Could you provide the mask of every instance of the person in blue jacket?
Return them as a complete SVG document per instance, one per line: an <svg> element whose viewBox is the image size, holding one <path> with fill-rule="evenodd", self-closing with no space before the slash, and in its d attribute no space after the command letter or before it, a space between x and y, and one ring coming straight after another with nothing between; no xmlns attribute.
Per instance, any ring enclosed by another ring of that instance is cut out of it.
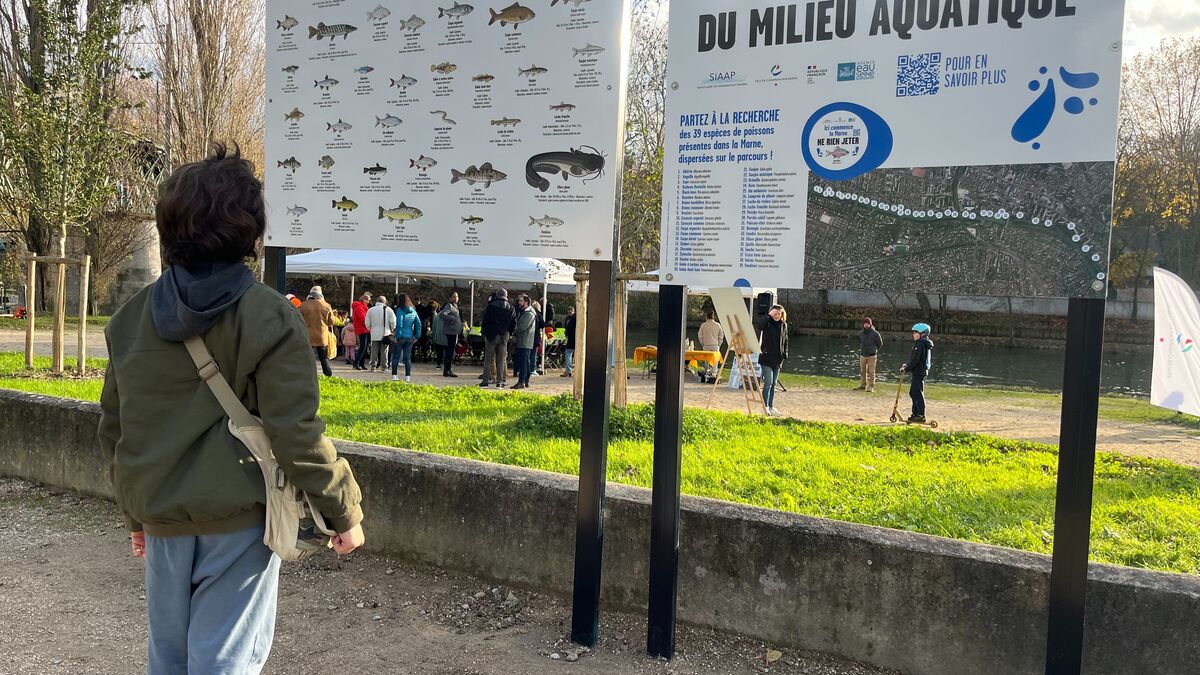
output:
<svg viewBox="0 0 1200 675"><path fill-rule="evenodd" d="M391 372L393 381L398 381L398 366L403 361L405 368L405 382L411 382L412 358L414 344L421 337L422 323L412 301L407 294L401 293L397 300L395 338L396 342L391 351Z"/></svg>
<svg viewBox="0 0 1200 675"><path fill-rule="evenodd" d="M908 422L922 424L926 422L926 402L924 394L924 384L932 365L932 353L934 345L930 338L931 327L925 323L917 323L912 328L912 334L914 345L908 362L901 367L901 371L909 373L911 379L910 396L912 400L912 415L908 418Z"/></svg>

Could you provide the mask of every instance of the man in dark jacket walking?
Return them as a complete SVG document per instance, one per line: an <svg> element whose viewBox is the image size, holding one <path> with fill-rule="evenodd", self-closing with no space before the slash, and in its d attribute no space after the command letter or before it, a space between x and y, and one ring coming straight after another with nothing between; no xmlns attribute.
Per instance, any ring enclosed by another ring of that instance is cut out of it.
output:
<svg viewBox="0 0 1200 675"><path fill-rule="evenodd" d="M507 299L507 291L502 288L496 291L484 311L482 321L482 332L485 342L483 378L480 387L488 387L493 380L498 387L506 386L506 368L509 339L515 327L515 310Z"/></svg>
<svg viewBox="0 0 1200 675"><path fill-rule="evenodd" d="M516 346L516 353L514 359L516 364L518 381L512 389L523 389L528 388L531 374L532 356L535 340L535 333L537 329L537 317L528 295L521 295L518 299L518 314L514 334Z"/></svg>
<svg viewBox="0 0 1200 675"><path fill-rule="evenodd" d="M902 366L901 370L909 373L911 378L910 397L912 401L912 415L907 420L911 423L922 424L926 422L926 403L924 395L924 382L932 365L932 351L934 346L929 337L931 330L930 325L923 323L919 323L913 326L912 331L914 346L908 362Z"/></svg>
<svg viewBox="0 0 1200 675"><path fill-rule="evenodd" d="M567 315L563 323L564 334L565 338L564 353L564 359L565 369L562 377L572 377L574 370L574 357L576 346L576 327L577 323L575 309L572 305L567 308Z"/></svg>
<svg viewBox="0 0 1200 675"><path fill-rule="evenodd" d="M876 382L876 372L878 353L882 346L882 338L879 332L875 329L871 318L864 318L863 329L859 335L860 353L860 374L861 382L857 390L862 391L873 392Z"/></svg>
<svg viewBox="0 0 1200 675"><path fill-rule="evenodd" d="M462 339L463 327L462 319L458 307L459 298L457 293L452 293L440 311L442 329L444 336L446 348L443 366L443 377L458 377L452 369L458 342Z"/></svg>

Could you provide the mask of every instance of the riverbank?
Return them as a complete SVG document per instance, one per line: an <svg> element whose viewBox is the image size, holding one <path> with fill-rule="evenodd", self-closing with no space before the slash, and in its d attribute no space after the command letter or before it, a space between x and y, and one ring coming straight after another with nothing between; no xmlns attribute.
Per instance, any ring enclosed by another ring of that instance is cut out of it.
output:
<svg viewBox="0 0 1200 675"><path fill-rule="evenodd" d="M1052 542L1057 456L1053 446L961 432L944 433L887 424L841 423L779 419L689 408L684 416L683 492L809 515L1048 553ZM578 473L581 405L565 394L554 396L480 389L466 366L458 379L441 378L427 366L418 366L416 381L443 385L393 383L377 373L322 379L321 413L332 437L569 474ZM1095 561L1180 572L1200 573L1200 469L1171 462L1104 452L1098 455L1092 550ZM652 477L653 406L638 404L612 411L607 477L610 481L648 487ZM99 398L102 379L21 377L20 354L0 355L0 387L92 401ZM823 391L819 382L781 394L813 420L814 403L852 398L890 410L888 397L840 389ZM722 390L716 397L731 409L745 402L738 391ZM534 389L567 386L567 378L535 378ZM695 384L687 392L695 401L711 389ZM1176 429L1158 424L1141 426L1167 433ZM644 383L634 391L654 391Z"/></svg>

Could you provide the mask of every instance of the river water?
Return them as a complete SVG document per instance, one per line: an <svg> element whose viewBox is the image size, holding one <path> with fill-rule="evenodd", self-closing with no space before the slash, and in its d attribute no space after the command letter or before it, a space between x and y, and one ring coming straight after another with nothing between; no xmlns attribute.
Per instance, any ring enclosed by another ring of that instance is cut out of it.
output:
<svg viewBox="0 0 1200 675"><path fill-rule="evenodd" d="M975 385L993 388L1026 388L1049 391L1062 391L1064 350L989 346L969 344L939 344L935 336L934 366L930 380L959 385ZM784 367L784 372L848 378L858 377L858 337L801 336L795 335L790 338L789 358ZM1148 343L1144 350L1131 350L1126 344L1115 350L1105 348L1101 386L1104 393L1149 396L1153 350ZM911 342L887 339L880 356L879 371L896 372L909 356ZM628 345L630 355L635 346L654 344L657 339L653 331L630 330ZM697 339L693 328L688 335L693 341Z"/></svg>

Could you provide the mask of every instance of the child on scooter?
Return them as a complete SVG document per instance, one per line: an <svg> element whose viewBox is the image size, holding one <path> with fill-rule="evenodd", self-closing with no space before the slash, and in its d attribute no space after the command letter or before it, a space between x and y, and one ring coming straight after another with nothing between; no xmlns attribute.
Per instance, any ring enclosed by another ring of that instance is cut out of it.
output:
<svg viewBox="0 0 1200 675"><path fill-rule="evenodd" d="M908 362L901 367L901 372L908 372L911 378L910 397L912 401L912 414L907 421L916 424L926 424L926 403L924 395L924 383L932 364L933 342L928 338L932 328L927 323L917 323L912 328L912 334L914 346Z"/></svg>

